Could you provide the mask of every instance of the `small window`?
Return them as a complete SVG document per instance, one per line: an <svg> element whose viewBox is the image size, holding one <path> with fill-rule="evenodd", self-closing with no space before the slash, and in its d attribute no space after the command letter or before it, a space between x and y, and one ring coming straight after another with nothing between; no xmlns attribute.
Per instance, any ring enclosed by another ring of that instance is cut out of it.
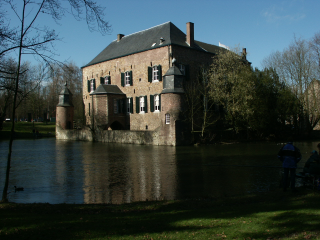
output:
<svg viewBox="0 0 320 240"><path fill-rule="evenodd" d="M96 89L95 79L90 79L92 80L88 80L88 92L91 93Z"/></svg>
<svg viewBox="0 0 320 240"><path fill-rule="evenodd" d="M126 86L130 86L130 72L125 72L125 84Z"/></svg>
<svg viewBox="0 0 320 240"><path fill-rule="evenodd" d="M126 100L126 104L127 114L133 113L133 98L127 98Z"/></svg>
<svg viewBox="0 0 320 240"><path fill-rule="evenodd" d="M145 113L145 104L144 97L140 97L140 113Z"/></svg>
<svg viewBox="0 0 320 240"><path fill-rule="evenodd" d="M114 99L114 114L118 114L119 110L118 107L118 103L117 99Z"/></svg>
<svg viewBox="0 0 320 240"><path fill-rule="evenodd" d="M181 64L179 64L179 69L182 74L185 75L186 71L185 70L185 65Z"/></svg>
<svg viewBox="0 0 320 240"><path fill-rule="evenodd" d="M133 85L132 76L132 71L126 71L128 72L121 73L121 86L125 87L126 86L131 86Z"/></svg>
<svg viewBox="0 0 320 240"><path fill-rule="evenodd" d="M157 82L161 81L162 77L162 70L161 65L157 65L157 66L148 67L148 82Z"/></svg>
<svg viewBox="0 0 320 240"><path fill-rule="evenodd" d="M153 70L152 75L152 80L155 81L159 81L158 67L156 66L155 66L151 69Z"/></svg>
<svg viewBox="0 0 320 240"><path fill-rule="evenodd" d="M107 76L106 75L104 84L109 85L111 84L110 77L111 76Z"/></svg>
<svg viewBox="0 0 320 240"><path fill-rule="evenodd" d="M160 111L160 99L159 95L155 95L154 98L154 110L156 111Z"/></svg>
<svg viewBox="0 0 320 240"><path fill-rule="evenodd" d="M165 122L166 124L170 124L170 114L166 114L165 117Z"/></svg>

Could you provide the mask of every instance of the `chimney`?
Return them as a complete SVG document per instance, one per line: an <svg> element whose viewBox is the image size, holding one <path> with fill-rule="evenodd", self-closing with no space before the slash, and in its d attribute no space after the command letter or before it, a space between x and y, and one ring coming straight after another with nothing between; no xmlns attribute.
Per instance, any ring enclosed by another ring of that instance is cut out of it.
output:
<svg viewBox="0 0 320 240"><path fill-rule="evenodd" d="M247 60L246 59L246 54L247 56L246 48L243 48L242 51L242 55L243 59Z"/></svg>
<svg viewBox="0 0 320 240"><path fill-rule="evenodd" d="M124 36L124 34L118 34L117 37L117 42L119 42Z"/></svg>
<svg viewBox="0 0 320 240"><path fill-rule="evenodd" d="M187 27L186 42L190 45L188 46L193 47L194 43L194 23L190 22L187 23Z"/></svg>

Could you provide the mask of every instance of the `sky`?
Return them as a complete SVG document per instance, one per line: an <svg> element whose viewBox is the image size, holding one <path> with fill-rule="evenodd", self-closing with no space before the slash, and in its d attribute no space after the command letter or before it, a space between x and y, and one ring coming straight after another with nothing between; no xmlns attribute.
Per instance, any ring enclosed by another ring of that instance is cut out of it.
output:
<svg viewBox="0 0 320 240"><path fill-rule="evenodd" d="M105 19L111 26L111 32L106 35L96 32L90 32L85 21L78 21L71 15L67 15L57 24L49 18L41 16L37 20L38 26L45 25L56 30L62 40L55 42L54 51L60 55L55 58L60 61L73 61L79 68L88 63L116 38L119 33L127 35L147 29L170 21L186 34L186 22L194 22L194 38L199 41L219 46L219 42L231 48L246 48L248 54L247 59L252 62L252 66L261 69L263 59L277 51L282 51L292 43L295 37L310 40L316 33L320 32L320 0L206 0L164 0L160 1L148 0L96 0L105 9ZM10 24L16 24L14 13L7 12L8 16L11 20Z"/></svg>

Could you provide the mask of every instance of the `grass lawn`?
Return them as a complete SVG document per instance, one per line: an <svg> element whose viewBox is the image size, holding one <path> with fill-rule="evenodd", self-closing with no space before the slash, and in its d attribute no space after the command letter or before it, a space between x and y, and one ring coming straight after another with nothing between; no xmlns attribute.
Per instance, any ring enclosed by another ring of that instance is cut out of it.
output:
<svg viewBox="0 0 320 240"><path fill-rule="evenodd" d="M243 196L221 199L200 199L173 201L145 202L119 205L100 204L92 205L60 204L56 205L44 204L22 204L4 203L0 204L0 239L99 239L320 239L320 193L305 189L300 189L298 193L285 192L277 191L265 194Z"/></svg>
<svg viewBox="0 0 320 240"><path fill-rule="evenodd" d="M18 122L16 123L15 124L15 138L20 139L30 138L34 138L33 129L34 129L39 132L39 134L43 137L55 137L55 123L51 123L35 122L34 123L30 122ZM2 131L0 131L0 140L9 139L10 139L10 134L12 123L10 122L4 122Z"/></svg>

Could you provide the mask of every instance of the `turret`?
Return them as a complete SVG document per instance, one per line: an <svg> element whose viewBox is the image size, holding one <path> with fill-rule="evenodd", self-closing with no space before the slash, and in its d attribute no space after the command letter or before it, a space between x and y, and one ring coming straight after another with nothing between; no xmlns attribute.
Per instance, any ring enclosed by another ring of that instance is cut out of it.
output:
<svg viewBox="0 0 320 240"><path fill-rule="evenodd" d="M72 103L72 94L68 88L67 87L67 82L64 89L60 92L59 97L59 102L56 108L56 127L59 127L63 129L72 129L73 127L74 107Z"/></svg>

